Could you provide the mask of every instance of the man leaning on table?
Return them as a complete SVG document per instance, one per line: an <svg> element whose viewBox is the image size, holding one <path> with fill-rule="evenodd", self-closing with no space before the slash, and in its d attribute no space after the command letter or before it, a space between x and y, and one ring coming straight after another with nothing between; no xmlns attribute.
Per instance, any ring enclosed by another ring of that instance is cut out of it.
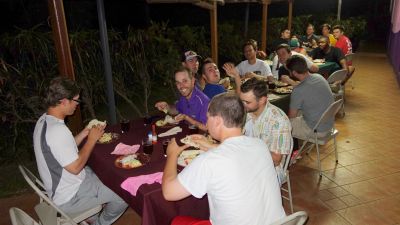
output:
<svg viewBox="0 0 400 225"><path fill-rule="evenodd" d="M310 74L308 71L307 65L303 57L297 56L293 56L286 61L286 66L289 71L291 76L297 78L300 82L293 90L291 95L288 115L291 121L292 127L292 132L293 136L303 138L301 139L306 139L326 109L333 103L334 99L329 85L325 78L318 74ZM333 126L334 118L320 125L320 130L318 130L318 135L325 136ZM300 110L302 115L299 115Z"/></svg>
<svg viewBox="0 0 400 225"><path fill-rule="evenodd" d="M285 158L291 151L293 147L293 140L291 134L291 124L289 119L283 111L277 107L271 104L268 100L268 83L265 81L255 79L257 78L252 78L241 85L240 99L241 99L247 112L246 122L244 127L245 135L258 138L264 141L267 145L272 157L278 176L279 183L282 183L282 178L284 175L283 170Z"/></svg>
<svg viewBox="0 0 400 225"><path fill-rule="evenodd" d="M347 63L345 58L342 52L339 48L331 46L330 46L328 37L322 36L318 39L318 44L319 48L314 49L310 54L313 60L314 59L323 59L327 62L334 62L338 64L342 69L344 69L348 70Z"/></svg>
<svg viewBox="0 0 400 225"><path fill-rule="evenodd" d="M245 122L245 110L243 104L237 95L225 93L216 96L211 100L207 115L207 124L209 135L222 143L218 146L210 149L193 160L181 173L177 174L177 161L179 154L189 145L178 146L173 138L167 149L167 159L162 182L162 189L165 199L171 201L177 201L192 195L200 199L207 193L210 210L210 221L203 221L198 224L229 225L262 225L269 224L280 219L285 216L281 200L280 190L272 159L267 146L262 140L242 135L242 128ZM171 224L191 224L197 219L185 217L177 217ZM196 142L205 147L209 146L206 137L197 134Z"/></svg>
<svg viewBox="0 0 400 225"><path fill-rule="evenodd" d="M80 101L79 96L80 89L75 82L66 78L57 77L51 81L45 100L46 105L48 106L47 111L38 120L36 124L33 137L35 154L39 173L49 197L53 200L53 202L68 214L71 214L84 211L95 206L104 204L104 208L93 224L111 224L120 217L127 207L127 205L122 199L103 184L89 167L85 166L88 159L96 143L104 132L104 126L96 126L92 128L86 128L74 137L64 122L65 117L73 115ZM78 152L78 147L85 138L85 143Z"/></svg>
<svg viewBox="0 0 400 225"><path fill-rule="evenodd" d="M314 73L318 72L319 68L316 64L315 64L308 58L302 54L298 53L294 51L291 51L290 46L286 44L282 44L277 47L276 51L277 55L275 56L273 60L272 73L275 79L280 80L293 86L297 85L299 83L289 78L289 73L285 67L286 62L288 58L289 58L293 55L297 55L300 57L304 58L307 64L307 67L310 72Z"/></svg>
<svg viewBox="0 0 400 225"><path fill-rule="evenodd" d="M189 124L194 125L205 132L207 129L205 125L207 118L207 108L209 103L209 99L199 88L195 86L195 79L190 71L186 67L182 67L174 72L176 86L181 95L175 106L171 105L164 101L157 102L155 106L158 110L166 112L171 115L176 115L175 118L176 121L186 120Z"/></svg>

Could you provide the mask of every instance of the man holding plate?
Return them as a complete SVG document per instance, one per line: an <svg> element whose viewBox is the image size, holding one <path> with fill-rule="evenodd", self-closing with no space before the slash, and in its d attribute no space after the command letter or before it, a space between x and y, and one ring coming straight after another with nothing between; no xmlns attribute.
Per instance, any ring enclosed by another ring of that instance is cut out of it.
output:
<svg viewBox="0 0 400 225"><path fill-rule="evenodd" d="M47 107L47 112L42 115L38 120L36 124L33 137L35 154L39 173L49 197L53 200L53 202L68 214L78 213L98 205L105 204L104 208L93 224L111 224L120 217L127 207L127 204L116 194L103 184L89 167L86 167L86 163L96 143L103 134L105 125L99 125L91 127L87 127L75 137L64 123L64 119L74 113L80 101L79 96L80 89L75 82L67 78L57 77L51 81L45 101ZM87 141L78 152L78 147L86 137Z"/></svg>
<svg viewBox="0 0 400 225"><path fill-rule="evenodd" d="M209 149L195 158L181 173L177 174L177 164L178 156L190 145L178 146L173 138L167 149L167 159L162 182L162 189L165 200L177 201L192 195L200 199L207 193L210 210L210 221L202 221L198 224L229 225L259 225L270 224L284 217L285 213L282 206L280 190L271 156L265 143L259 139L249 137L242 135L242 128L245 122L245 109L241 100L236 94L222 93L212 99L209 106L207 116L207 125L209 133L213 138L221 142L217 147ZM189 224L199 220L189 217L176 217L171 224ZM208 142L204 136L196 135L196 142L201 145Z"/></svg>

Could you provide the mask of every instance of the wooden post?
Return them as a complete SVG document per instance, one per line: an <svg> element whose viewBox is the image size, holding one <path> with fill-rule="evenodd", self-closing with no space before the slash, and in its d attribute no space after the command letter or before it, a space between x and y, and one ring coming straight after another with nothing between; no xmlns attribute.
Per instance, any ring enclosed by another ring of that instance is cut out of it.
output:
<svg viewBox="0 0 400 225"><path fill-rule="evenodd" d="M292 19L293 5L293 0L288 0L289 4L288 15L288 30L291 30L292 23Z"/></svg>
<svg viewBox="0 0 400 225"><path fill-rule="evenodd" d="M261 47L260 51L261 50L265 52L266 52L267 46L267 26L268 8L269 3L270 5L271 0L265 0L261 3L263 4L262 15L262 28Z"/></svg>
<svg viewBox="0 0 400 225"><path fill-rule="evenodd" d="M52 29L53 37L55 43L55 47L58 60L58 66L60 75L75 80L74 70L73 65L69 42L69 40L65 17L63 4L63 0L48 0L49 11ZM74 115L68 118L68 125L71 130L73 134L77 134L82 127L82 121L80 109L78 106L74 114Z"/></svg>
<svg viewBox="0 0 400 225"><path fill-rule="evenodd" d="M210 9L210 19L211 37L211 54L212 58L217 65L218 65L218 42L217 23L217 2L215 1L212 3L214 8Z"/></svg>

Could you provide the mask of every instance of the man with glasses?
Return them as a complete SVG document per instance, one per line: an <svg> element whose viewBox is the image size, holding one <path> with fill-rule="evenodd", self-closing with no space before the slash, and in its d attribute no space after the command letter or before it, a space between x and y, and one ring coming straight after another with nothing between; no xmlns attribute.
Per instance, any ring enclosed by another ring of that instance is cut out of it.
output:
<svg viewBox="0 0 400 225"><path fill-rule="evenodd" d="M98 205L105 205L103 210L98 217L93 218L95 224L111 224L120 217L127 207L127 204L117 195L102 183L90 168L85 165L98 139L103 135L105 126L96 126L83 129L75 138L65 124L64 119L68 116L73 115L77 107L80 102L79 98L80 89L75 82L66 78L58 77L51 81L45 101L48 110L39 118L36 124L33 136L34 148L39 173L49 197L53 200L53 202L68 214L78 213ZM87 140L79 151L78 146L82 143L85 138Z"/></svg>

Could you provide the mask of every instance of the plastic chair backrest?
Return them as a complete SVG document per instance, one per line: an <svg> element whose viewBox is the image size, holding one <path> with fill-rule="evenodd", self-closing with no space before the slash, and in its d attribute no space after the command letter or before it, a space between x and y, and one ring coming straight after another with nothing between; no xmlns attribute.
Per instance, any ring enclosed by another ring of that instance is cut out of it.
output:
<svg viewBox="0 0 400 225"><path fill-rule="evenodd" d="M43 201L57 212L55 215L58 213L59 214L72 225L76 225L78 224L74 221L56 205L54 203L41 188L43 189L43 185L40 189L37 185L37 184L42 185L44 184L37 178L25 167L21 165L19 165L19 169L24 178L31 187L39 196ZM39 217L41 216L40 214Z"/></svg>
<svg viewBox="0 0 400 225"><path fill-rule="evenodd" d="M282 219L271 224L272 225L303 225L306 221L308 217L306 212L304 211L301 211L294 213Z"/></svg>
<svg viewBox="0 0 400 225"><path fill-rule="evenodd" d="M10 208L9 212L12 224L13 225L39 225L35 220L22 210L18 208L14 207Z"/></svg>
<svg viewBox="0 0 400 225"><path fill-rule="evenodd" d="M318 128L321 123L325 123L326 122L330 119L334 118L337 113L340 109L341 106L343 102L343 99L339 99L331 104L325 111L321 116L321 117L313 129L314 132L317 131Z"/></svg>
<svg viewBox="0 0 400 225"><path fill-rule="evenodd" d="M341 81L345 80L345 79L347 76L348 71L344 69L336 71L329 76L327 80L330 84L335 82L337 81Z"/></svg>

